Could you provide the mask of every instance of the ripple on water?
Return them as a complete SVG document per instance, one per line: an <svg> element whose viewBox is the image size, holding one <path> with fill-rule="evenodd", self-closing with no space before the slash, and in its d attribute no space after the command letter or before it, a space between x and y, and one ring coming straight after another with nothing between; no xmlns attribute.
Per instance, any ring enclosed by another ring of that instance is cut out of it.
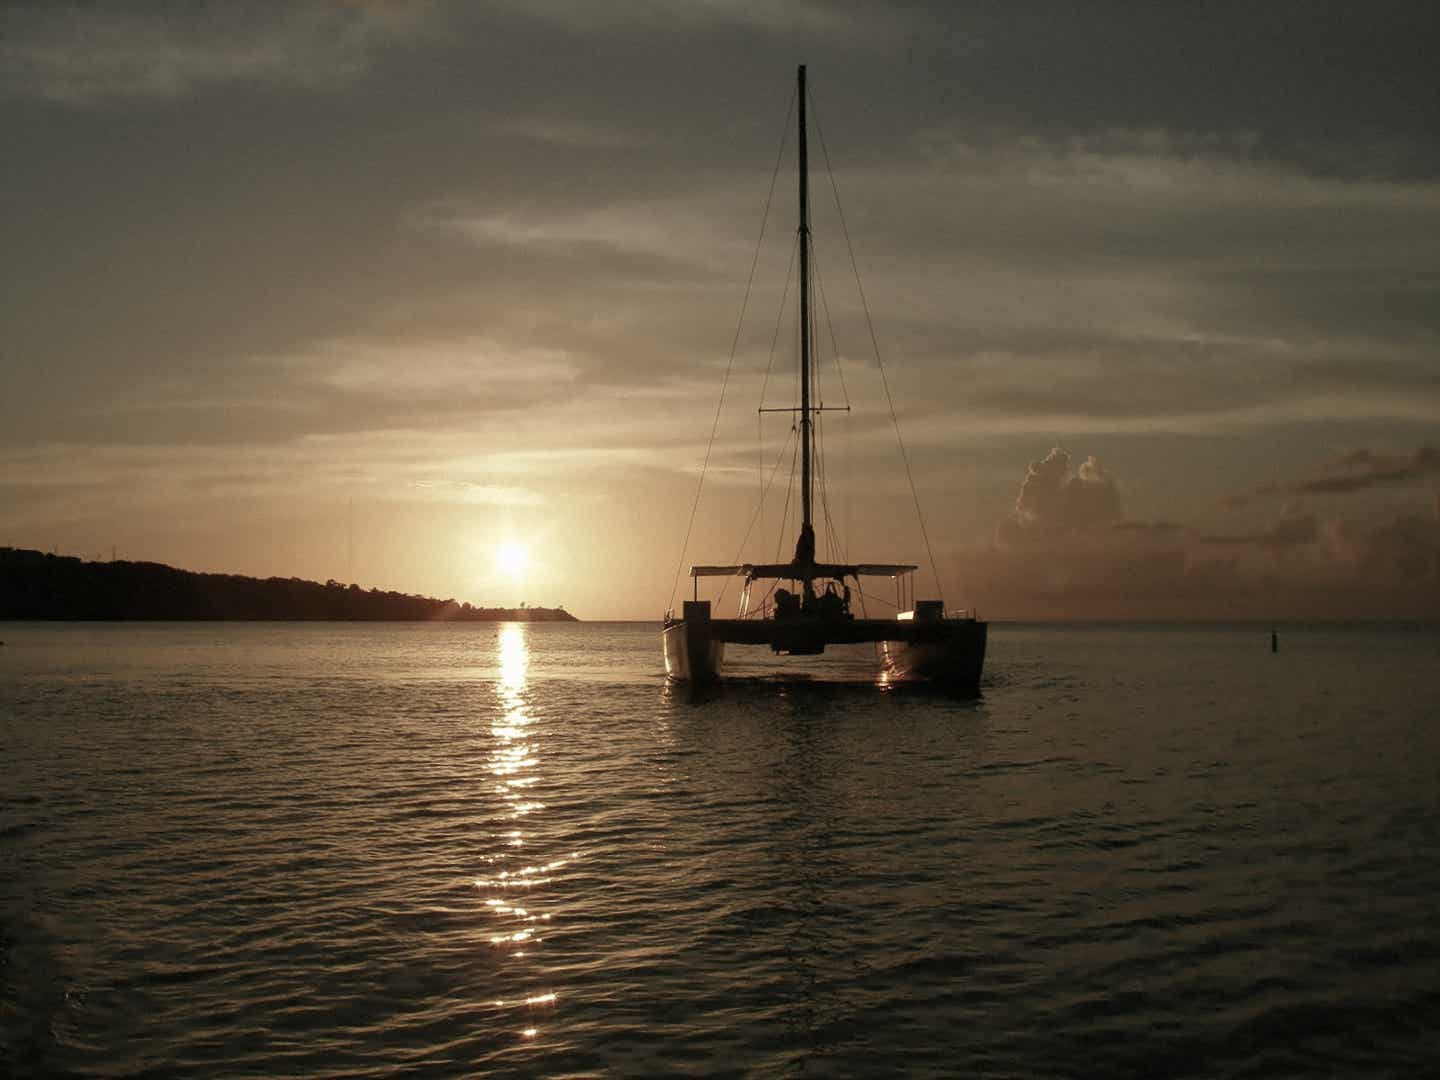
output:
<svg viewBox="0 0 1440 1080"><path fill-rule="evenodd" d="M1258 666L1241 631L994 628L985 695L978 702L874 689L856 657L835 658L826 681L755 677L692 706L658 681L653 627L473 626L461 627L9 627L0 685L0 858L0 1070L16 1075L740 1074L885 1075L1417 1075L1439 1058L1434 897L1440 866L1433 765L1440 747L1435 639L1376 632L1364 651L1329 631L1291 632L1284 665Z"/></svg>

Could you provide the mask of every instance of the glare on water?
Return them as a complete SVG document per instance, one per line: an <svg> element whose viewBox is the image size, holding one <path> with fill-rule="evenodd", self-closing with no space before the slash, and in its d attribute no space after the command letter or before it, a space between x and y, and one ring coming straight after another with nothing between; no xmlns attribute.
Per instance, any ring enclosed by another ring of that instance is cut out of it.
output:
<svg viewBox="0 0 1440 1080"><path fill-rule="evenodd" d="M544 810L544 804L525 794L540 778L540 759L535 740L535 726L527 708L527 678L530 666L529 625L524 623L502 624L495 639L496 691L500 707L491 725L489 767L502 808L504 826L495 831L496 848L524 849L527 840L524 819ZM551 914L537 907L532 888L549 880L544 874L559 864L515 866L510 856L497 853L489 855L495 872L474 882L485 899L485 907L499 926L488 939L504 963L525 962L544 939L536 935L536 925L549 922ZM523 1039L534 1040L541 1032L533 1023L535 1007L555 1004L556 991L538 988L512 1002L497 1000L494 1005L520 1013L514 1025Z"/></svg>
<svg viewBox="0 0 1440 1080"><path fill-rule="evenodd" d="M666 687L653 625L25 626L10 625L0 670L0 1075L818 1075L1058 1075L1421 1074L1440 1054L1434 1022L1435 892L1440 879L1433 762L1440 759L1440 632L1292 629L1280 654L1247 628L998 628L979 701L875 686L872 655L827 654L768 676L770 657L736 654L733 681L697 702Z"/></svg>

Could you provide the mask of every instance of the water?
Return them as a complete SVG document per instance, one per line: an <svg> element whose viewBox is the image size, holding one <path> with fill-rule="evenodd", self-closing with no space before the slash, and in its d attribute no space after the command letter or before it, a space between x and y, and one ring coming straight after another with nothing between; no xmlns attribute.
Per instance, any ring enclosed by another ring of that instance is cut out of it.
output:
<svg viewBox="0 0 1440 1080"><path fill-rule="evenodd" d="M657 628L628 625L2 625L0 637L0 1074L19 1076L901 1075L1054 1076L1419 1075L1440 1059L1440 630L1282 628L1280 654L1269 654L1268 628L993 627L986 685L978 702L872 686L864 654L824 657L820 681L761 677L759 665L707 702L686 703L660 677Z"/></svg>

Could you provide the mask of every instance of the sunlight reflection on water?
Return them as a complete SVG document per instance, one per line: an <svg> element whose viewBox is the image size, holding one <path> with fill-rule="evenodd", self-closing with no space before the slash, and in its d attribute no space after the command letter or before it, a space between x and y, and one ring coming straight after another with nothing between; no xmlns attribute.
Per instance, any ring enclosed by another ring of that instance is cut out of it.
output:
<svg viewBox="0 0 1440 1080"><path fill-rule="evenodd" d="M1289 630L1282 654L1249 628L1002 628L980 700L873 687L873 656L825 654L807 678L736 661L737 677L695 702L664 682L654 625L0 626L0 1076L235 1075L954 1075L1195 1075L1422 1074L1440 1054L1434 1030L1435 761L1440 759L1440 635L1378 628Z"/></svg>
<svg viewBox="0 0 1440 1080"><path fill-rule="evenodd" d="M499 925L488 938L503 965L526 960L543 939L536 936L536 925L549 923L550 913L536 909L533 887L551 880L544 873L558 864L512 868L505 865L517 850L526 847L527 831L520 826L529 815L544 810L544 803L528 798L525 792L540 780L535 725L528 706L530 654L527 623L501 625L495 640L497 677L496 690L500 708L490 727L491 745L488 767L502 806L501 827L494 831L495 852L486 859L498 867L494 876L475 880L490 915ZM496 1007L524 1011L521 1017L508 1020L524 1041L534 1040L539 1034L532 1015L536 1007L554 1005L558 995L553 989L534 987L514 1001L495 1000ZM541 970L530 960L532 971Z"/></svg>

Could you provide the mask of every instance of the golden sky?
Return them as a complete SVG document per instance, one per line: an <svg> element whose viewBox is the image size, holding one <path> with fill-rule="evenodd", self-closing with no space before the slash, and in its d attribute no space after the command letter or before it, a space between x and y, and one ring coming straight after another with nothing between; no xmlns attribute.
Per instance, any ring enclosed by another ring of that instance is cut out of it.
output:
<svg viewBox="0 0 1440 1080"><path fill-rule="evenodd" d="M0 544L165 562L190 569L342 580L488 604L563 604L583 618L655 618L666 608L784 126L796 63L805 62L948 602L1004 617L1440 615L1440 98L1433 92L1440 17L1430 3L1217 5L551 3L9 4L0 9L0 236ZM815 245L824 293L822 393L856 411L825 420L828 505L851 558L927 562L818 146L812 134ZM790 402L793 325L781 308L794 229L791 135L686 564L775 557L785 472L752 538L740 544L790 421L755 417L759 400Z"/></svg>

